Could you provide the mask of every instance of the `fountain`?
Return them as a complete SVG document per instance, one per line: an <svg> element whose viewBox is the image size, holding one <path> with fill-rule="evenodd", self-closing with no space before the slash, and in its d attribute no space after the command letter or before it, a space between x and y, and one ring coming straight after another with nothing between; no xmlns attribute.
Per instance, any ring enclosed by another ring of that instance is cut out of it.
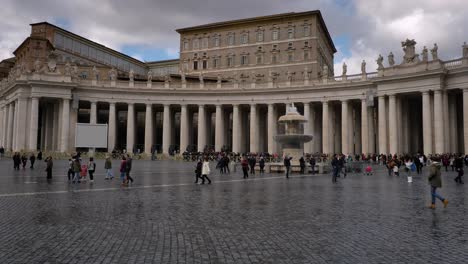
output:
<svg viewBox="0 0 468 264"><path fill-rule="evenodd" d="M282 144L283 154L293 158L291 161L292 165L299 165L299 159L304 155L304 149L303 145L308 142L312 140L313 136L312 135L304 134L303 123L306 123L308 120L303 116L299 114L296 107L292 103L291 106L287 106L286 115L281 116L278 121L279 125L284 125L284 134L279 134L274 138L278 143Z"/></svg>

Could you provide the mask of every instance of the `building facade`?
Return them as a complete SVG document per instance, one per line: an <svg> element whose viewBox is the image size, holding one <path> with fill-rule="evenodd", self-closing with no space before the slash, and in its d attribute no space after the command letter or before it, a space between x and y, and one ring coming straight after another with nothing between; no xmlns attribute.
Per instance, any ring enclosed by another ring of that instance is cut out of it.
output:
<svg viewBox="0 0 468 264"><path fill-rule="evenodd" d="M202 36L206 33L211 44L213 34L221 34L221 48L229 32L235 32L236 40L247 27L243 24L235 31L225 28L234 22L229 22L180 30L182 47L179 69L187 69L179 74L174 73L175 61L144 63L46 23L32 24L32 34L16 49L14 64L10 67L8 76L0 82L0 144L13 151L32 151L40 149L45 151L74 152L75 128L77 123L108 124L108 148L101 151L111 151L115 149L139 150L149 153L154 149L165 154L178 151L230 150L236 152L279 152L280 148L273 139L278 130L277 123L278 117L284 114L286 104L294 103L306 118L305 132L314 135L313 141L305 145L305 153L422 153L468 152L468 46L464 45L459 59L445 61L439 60L437 47L417 54L415 41L407 40L404 44L404 56L401 60L390 57L386 65L379 56L377 72L367 72L365 63L360 74L335 76L332 71L334 49L331 40L318 34L320 27L326 28L317 11L294 14L274 15L254 25L258 19L247 20L250 33L264 26L264 41L269 42L273 25L278 25L281 36L288 32L289 20L294 26L298 44L304 42L303 24L310 24L311 63L298 62L297 71L306 67L311 71L291 78L292 66L287 63L277 68L280 78L241 78L239 69L212 69L209 61L206 70L199 71L183 65L198 51L192 50L195 29ZM246 69L251 72L270 71L272 65L253 65ZM256 34L249 34L247 47L257 49ZM211 59L216 49L199 42ZM326 46L328 50L323 50L324 62L319 68L318 51ZM158 68L167 67L164 77L152 73ZM241 54L243 49L236 46L231 49L237 54ZM185 49L185 40L190 40L189 50ZM280 16L283 23L275 21Z"/></svg>

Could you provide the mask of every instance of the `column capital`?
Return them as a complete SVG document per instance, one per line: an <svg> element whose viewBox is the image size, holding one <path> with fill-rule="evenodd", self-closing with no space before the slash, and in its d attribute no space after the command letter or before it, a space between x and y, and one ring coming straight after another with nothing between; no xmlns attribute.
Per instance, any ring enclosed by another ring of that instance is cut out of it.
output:
<svg viewBox="0 0 468 264"><path fill-rule="evenodd" d="M152 107L154 105L151 103L146 103L146 105L145 103L146 107Z"/></svg>
<svg viewBox="0 0 468 264"><path fill-rule="evenodd" d="M341 99L342 106L344 104L348 104L349 103L349 99L343 99L342 101Z"/></svg>
<svg viewBox="0 0 468 264"><path fill-rule="evenodd" d="M127 105L130 106L134 106L135 103L133 102L128 102Z"/></svg>
<svg viewBox="0 0 468 264"><path fill-rule="evenodd" d="M88 101L92 104L96 104L99 102L96 100L90 100Z"/></svg>
<svg viewBox="0 0 468 264"><path fill-rule="evenodd" d="M109 102L109 105L111 105L115 106L117 104L114 102Z"/></svg>
<svg viewBox="0 0 468 264"><path fill-rule="evenodd" d="M378 98L381 99L381 98L384 99L386 95L384 94L380 95L378 95Z"/></svg>
<svg viewBox="0 0 468 264"><path fill-rule="evenodd" d="M204 108L206 106L203 104L198 104L199 109L200 108Z"/></svg>
<svg viewBox="0 0 468 264"><path fill-rule="evenodd" d="M442 92L442 90L438 89L439 90L434 90L434 94L441 94Z"/></svg>
<svg viewBox="0 0 468 264"><path fill-rule="evenodd" d="M396 94L391 94L390 93L389 98L396 98Z"/></svg>

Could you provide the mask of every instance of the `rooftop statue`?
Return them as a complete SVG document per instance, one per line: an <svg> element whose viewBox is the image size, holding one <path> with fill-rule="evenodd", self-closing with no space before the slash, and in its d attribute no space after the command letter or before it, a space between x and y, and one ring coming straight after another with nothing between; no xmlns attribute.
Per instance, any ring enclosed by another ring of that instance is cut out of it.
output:
<svg viewBox="0 0 468 264"><path fill-rule="evenodd" d="M422 58L423 63L424 62L427 62L428 60L428 48L427 50L426 46L424 46L421 54Z"/></svg>
<svg viewBox="0 0 468 264"><path fill-rule="evenodd" d="M416 54L415 48L416 42L413 38L413 40L406 39L406 41L402 42L401 42L403 49L404 53L403 62L402 64L406 64L417 63L419 62L419 56L420 55Z"/></svg>
<svg viewBox="0 0 468 264"><path fill-rule="evenodd" d="M390 54L388 56L388 61L390 66L393 66L395 64L394 57L393 53L391 51Z"/></svg>
<svg viewBox="0 0 468 264"><path fill-rule="evenodd" d="M361 64L361 72L362 74L366 74L366 63L364 59Z"/></svg>
<svg viewBox="0 0 468 264"><path fill-rule="evenodd" d="M345 62L344 61L342 67L343 71L342 69L342 74L344 77L347 73L347 66Z"/></svg>
<svg viewBox="0 0 468 264"><path fill-rule="evenodd" d="M384 60L382 55L380 53L379 56L377 60L376 61L378 65L378 68L376 69L380 70L384 69L383 63L383 59Z"/></svg>
<svg viewBox="0 0 468 264"><path fill-rule="evenodd" d="M438 48L437 43L434 43L434 46L432 50L431 48L431 53L433 60L438 60Z"/></svg>

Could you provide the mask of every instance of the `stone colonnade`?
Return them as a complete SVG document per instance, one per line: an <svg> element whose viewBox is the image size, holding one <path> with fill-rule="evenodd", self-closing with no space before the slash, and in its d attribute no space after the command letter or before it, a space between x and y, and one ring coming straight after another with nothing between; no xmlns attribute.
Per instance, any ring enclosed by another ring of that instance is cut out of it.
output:
<svg viewBox="0 0 468 264"><path fill-rule="evenodd" d="M300 110L309 121L304 125L304 131L314 135L314 141L305 144L305 153L343 153L347 154L368 153L413 153L421 151L425 154L452 152L468 152L468 88L457 94L451 94L444 90L426 91L408 94L380 94L371 101L367 98L357 99L326 99L310 102L296 102L299 106ZM196 151L204 151L207 146L213 145L215 152L227 147L235 152L263 152L276 153L281 151L273 138L277 132L277 118L284 113L285 103L277 103L199 104L190 103L176 104L132 102L128 103L93 100L89 102L89 123L94 124L98 122L98 104L106 103L108 112L105 122L109 124L108 141L108 151L117 147L118 135L119 126L118 107L122 111L127 112L125 145L127 150L134 150L138 133L136 112L144 112L144 135L142 152L151 153L156 142L156 131L155 116L157 112L162 113L162 153L168 154L174 144L182 152L190 145L196 145ZM1 144L8 150L30 150L43 149L64 152L74 151L74 131L79 111L72 106L71 98L35 97L19 97L0 106L0 136Z"/></svg>

